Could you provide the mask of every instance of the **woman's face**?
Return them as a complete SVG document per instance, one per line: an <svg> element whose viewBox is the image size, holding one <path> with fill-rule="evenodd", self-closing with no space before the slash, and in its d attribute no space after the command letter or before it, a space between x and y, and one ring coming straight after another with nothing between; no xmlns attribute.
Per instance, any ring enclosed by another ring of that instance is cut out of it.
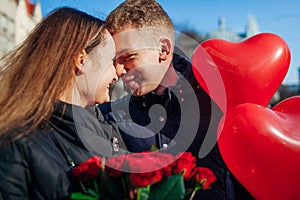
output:
<svg viewBox="0 0 300 200"><path fill-rule="evenodd" d="M78 80L79 88L83 98L87 105L94 104L100 104L105 102L110 101L109 90L111 83L117 81L118 79L115 68L113 64L113 61L115 57L115 45L113 39L108 32L106 39L89 53L84 61L82 69L82 74L76 77L80 80Z"/></svg>

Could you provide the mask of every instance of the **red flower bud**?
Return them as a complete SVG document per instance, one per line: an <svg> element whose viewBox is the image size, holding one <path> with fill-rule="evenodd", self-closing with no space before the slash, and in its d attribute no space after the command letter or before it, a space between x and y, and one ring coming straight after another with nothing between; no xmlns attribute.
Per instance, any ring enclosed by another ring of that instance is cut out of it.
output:
<svg viewBox="0 0 300 200"><path fill-rule="evenodd" d="M126 158L125 154L120 156L116 157L110 157L106 162L105 167L105 171L107 171L109 175L116 177L121 175L123 172L124 163Z"/></svg>
<svg viewBox="0 0 300 200"><path fill-rule="evenodd" d="M162 171L158 170L154 170L156 171L152 171L143 173L131 173L130 176L133 186L134 184L137 187L145 187L149 185L153 184L162 180Z"/></svg>
<svg viewBox="0 0 300 200"><path fill-rule="evenodd" d="M185 152L178 154L176 158L178 158L177 159L174 164L173 171L176 174L182 174L185 180L189 179L192 175L192 171L196 166L196 158L189 152Z"/></svg>
<svg viewBox="0 0 300 200"><path fill-rule="evenodd" d="M76 177L79 177L80 180L85 181L90 180L97 177L101 171L102 169L101 157L95 156L90 158L86 161L81 163L76 167L75 166L72 170L72 174Z"/></svg>
<svg viewBox="0 0 300 200"><path fill-rule="evenodd" d="M208 189L213 182L215 182L216 178L214 174L210 169L203 167L196 167L193 174L194 176L194 180L201 185L202 185L202 189Z"/></svg>
<svg viewBox="0 0 300 200"><path fill-rule="evenodd" d="M138 187L144 187L157 182L160 182L163 176L170 176L171 174L171 169L168 165L175 159L172 155L154 152L143 152L141 153L136 153L128 155L126 159L130 173L130 177L133 185L137 186Z"/></svg>

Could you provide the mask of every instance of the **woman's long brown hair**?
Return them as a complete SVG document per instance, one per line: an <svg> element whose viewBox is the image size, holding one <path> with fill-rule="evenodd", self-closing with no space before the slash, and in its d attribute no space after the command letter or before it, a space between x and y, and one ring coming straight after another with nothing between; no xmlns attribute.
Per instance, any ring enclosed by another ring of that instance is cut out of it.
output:
<svg viewBox="0 0 300 200"><path fill-rule="evenodd" d="M11 129L26 126L28 131L36 128L41 121L48 119L53 111L57 99L62 93L75 79L75 66L74 62L75 56L84 49L88 53L102 41L106 34L103 21L73 8L64 7L55 10L40 22L31 33L24 42L8 54L1 60L0 81L0 138L9 133Z"/></svg>

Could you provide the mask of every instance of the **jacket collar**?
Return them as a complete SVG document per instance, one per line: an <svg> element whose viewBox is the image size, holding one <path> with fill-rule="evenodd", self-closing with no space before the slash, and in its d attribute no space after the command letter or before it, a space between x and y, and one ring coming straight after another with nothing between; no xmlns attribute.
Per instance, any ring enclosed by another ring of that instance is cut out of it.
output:
<svg viewBox="0 0 300 200"><path fill-rule="evenodd" d="M50 121L53 123L60 135L67 139L67 140L82 144L87 150L93 154L105 156L109 157L116 153L119 153L119 149L117 150L113 149L113 144L110 140L112 137L113 131L113 127L102 120L104 120L103 116L99 110L96 106L90 106L85 109L79 106L69 104L62 102L58 102L54 112ZM98 120L97 115L99 118Z"/></svg>

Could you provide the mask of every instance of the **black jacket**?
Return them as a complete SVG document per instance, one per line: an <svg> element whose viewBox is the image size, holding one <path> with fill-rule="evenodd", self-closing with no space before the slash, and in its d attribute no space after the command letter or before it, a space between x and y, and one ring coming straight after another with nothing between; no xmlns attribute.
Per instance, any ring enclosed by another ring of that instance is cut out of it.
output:
<svg viewBox="0 0 300 200"><path fill-rule="evenodd" d="M124 153L122 148L117 149L110 141L112 137L118 137L117 132L113 134L113 127L100 121L92 114L80 107L59 102L49 122L44 122L35 130L23 137L15 141L7 143L2 141L0 152L0 177L1 181L0 188L0 199L15 200L35 199L39 200L62 199L70 199L70 193L82 190L77 180L72 176L71 171L72 167L86 160L94 154L105 156L111 156ZM118 145L122 145L121 139ZM90 108L88 109L96 111Z"/></svg>

